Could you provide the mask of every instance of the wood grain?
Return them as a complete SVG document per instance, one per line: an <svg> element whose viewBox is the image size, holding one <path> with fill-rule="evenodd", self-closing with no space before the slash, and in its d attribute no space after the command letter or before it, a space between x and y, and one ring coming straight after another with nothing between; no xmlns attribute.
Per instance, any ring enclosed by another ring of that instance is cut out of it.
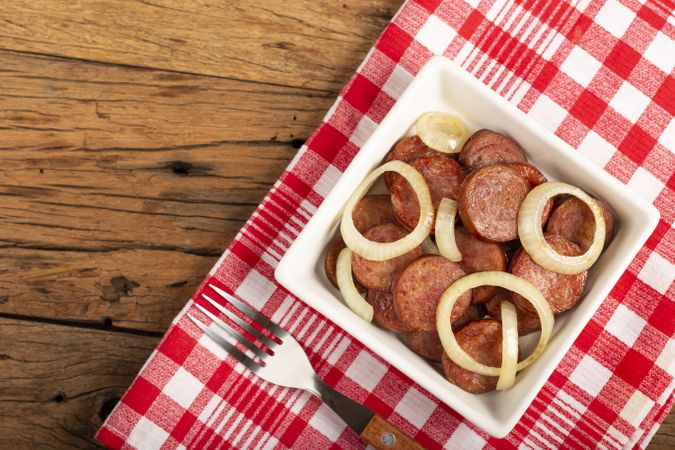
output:
<svg viewBox="0 0 675 450"><path fill-rule="evenodd" d="M146 358L158 342L158 338L139 336L23 321L0 319L0 374L0 448L7 449L52 448L91 448L101 446L93 440L94 433L128 386Z"/></svg>
<svg viewBox="0 0 675 450"><path fill-rule="evenodd" d="M332 96L295 88L286 88L215 78L74 61L0 51L0 150L3 154L0 178L0 312L73 320L100 321L108 318L120 326L161 332L180 308L317 124L332 101Z"/></svg>
<svg viewBox="0 0 675 450"><path fill-rule="evenodd" d="M0 14L0 323L0 448L94 448L93 434L156 344L160 334L314 128L396 10L402 0L372 0L256 2L252 0L184 1L176 0L102 0L97 2L57 0L4 0ZM673 448L675 421L672 413L653 439L650 449Z"/></svg>
<svg viewBox="0 0 675 450"><path fill-rule="evenodd" d="M205 1L159 0L107 0L98 2L62 0L4 0L0 36L0 48L121 64L165 69L290 86L300 86L336 93L346 81L345 75L353 72L384 27L401 4L401 0L282 1L232 0Z"/></svg>

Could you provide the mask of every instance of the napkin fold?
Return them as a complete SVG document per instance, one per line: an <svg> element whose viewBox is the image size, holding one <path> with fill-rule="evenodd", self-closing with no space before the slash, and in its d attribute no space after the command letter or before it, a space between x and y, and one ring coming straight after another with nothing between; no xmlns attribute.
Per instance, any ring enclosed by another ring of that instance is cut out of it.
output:
<svg viewBox="0 0 675 450"><path fill-rule="evenodd" d="M675 199L675 21L666 0L643 4L635 0L548 2L539 1L409 0L399 10L317 129L222 256L193 298L210 291L209 282L235 293L291 332L303 344L319 376L342 392L378 412L428 448L540 447L609 448L645 447L672 407L675 369L674 317ZM489 437L336 326L274 283L273 269L346 167L424 63L435 53L447 56L587 157L661 210L661 223L510 434L502 440ZM169 449L180 448L364 448L364 444L328 407L307 393L281 388L259 380L211 342L184 315L196 310L189 300L96 437L109 448Z"/></svg>

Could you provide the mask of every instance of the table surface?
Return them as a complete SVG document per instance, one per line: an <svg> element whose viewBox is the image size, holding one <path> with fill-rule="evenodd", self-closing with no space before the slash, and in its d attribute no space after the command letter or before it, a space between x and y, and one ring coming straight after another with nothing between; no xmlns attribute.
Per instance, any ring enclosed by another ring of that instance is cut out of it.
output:
<svg viewBox="0 0 675 450"><path fill-rule="evenodd" d="M57 447L96 447L93 435L121 396L174 317L314 128L400 5L401 0L342 0L263 2L252 0L196 2L177 0L73 2L64 0L4 0L0 18L0 249L0 448ZM672 413L650 444L653 449L675 446L675 419Z"/></svg>

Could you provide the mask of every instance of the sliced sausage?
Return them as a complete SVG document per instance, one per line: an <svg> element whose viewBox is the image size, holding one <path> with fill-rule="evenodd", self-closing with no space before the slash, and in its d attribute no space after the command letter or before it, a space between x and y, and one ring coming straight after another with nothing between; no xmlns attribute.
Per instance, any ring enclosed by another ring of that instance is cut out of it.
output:
<svg viewBox="0 0 675 450"><path fill-rule="evenodd" d="M485 167L472 172L465 180L461 188L459 199L459 214L464 225L473 235L482 240L493 242L506 242L518 238L517 219L520 206L531 188L528 182L515 170L505 165L499 164Z"/></svg>
<svg viewBox="0 0 675 450"><path fill-rule="evenodd" d="M396 217L394 214L389 195L367 195L360 200L354 208L352 212L352 217L355 227L359 232L364 233L371 228L380 225L388 223L396 223Z"/></svg>
<svg viewBox="0 0 675 450"><path fill-rule="evenodd" d="M510 264L510 272L530 282L539 289L550 305L554 314L558 314L571 308L581 299L588 271L573 275L562 274L545 269L536 263L522 248L516 254ZM559 235L545 235L546 242L556 251L562 255L573 256L581 254L579 247L570 241ZM537 314L530 302L517 294L513 294L513 298L517 307L530 314Z"/></svg>
<svg viewBox="0 0 675 450"><path fill-rule="evenodd" d="M370 289L367 294L366 301L373 307L374 311L373 321L377 325L388 330L395 332L403 332L408 331L408 327L400 320L393 306L393 295L389 292L381 291Z"/></svg>
<svg viewBox="0 0 675 450"><path fill-rule="evenodd" d="M442 294L452 283L465 275L465 273L458 264L452 262L441 256L433 255L424 255L411 263L401 272L393 287L394 299L394 306L399 317L414 331L436 331L436 309ZM451 323L456 323L465 312L471 301L471 292L465 292L457 301L451 315Z"/></svg>
<svg viewBox="0 0 675 450"><path fill-rule="evenodd" d="M391 204L390 195L369 195L362 198L355 207L352 213L352 217L356 228L359 232L364 233L370 228L387 223L395 223L396 219ZM346 247L339 233L332 242L328 250L324 264L326 275L330 282L337 288L336 271L336 264L339 252ZM363 291L362 286L358 285L357 288Z"/></svg>
<svg viewBox="0 0 675 450"><path fill-rule="evenodd" d="M412 261L422 254L420 246L403 255L383 261L373 261L365 259L354 253L352 256L352 267L354 275L359 282L364 286L370 289L385 291L389 291L393 282L400 271ZM380 242L394 242L404 237L409 233L404 229L397 225L389 223L374 227L365 232L364 236L371 241Z"/></svg>
<svg viewBox="0 0 675 450"><path fill-rule="evenodd" d="M548 232L560 235L573 242L579 246L581 251L585 252L592 244L595 231L595 222L594 217L590 209L585 203L575 197L571 196L561 201L555 208L549 219L546 228ZM606 247L613 238L614 226L614 215L608 204L602 200L596 199L602 210L605 224L606 233L604 245Z"/></svg>
<svg viewBox="0 0 675 450"><path fill-rule="evenodd" d="M465 143L459 155L459 162L470 171L476 169L494 164L520 162L527 163L527 159L522 149L513 139L491 130L482 129L475 132Z"/></svg>
<svg viewBox="0 0 675 450"><path fill-rule="evenodd" d="M546 177L534 166L530 164L521 162L507 163L506 165L517 171L522 177L526 179L532 188L533 188L543 183L548 181Z"/></svg>
<svg viewBox="0 0 675 450"><path fill-rule="evenodd" d="M409 163L421 157L438 155L442 155L444 154L428 147L417 135L413 136L402 138L390 151L385 158L385 163L394 160L398 160ZM396 178L400 177L396 172L388 172L384 174L386 185L390 188Z"/></svg>
<svg viewBox="0 0 675 450"><path fill-rule="evenodd" d="M441 200L445 198L458 199L460 189L464 176L461 167L456 161L445 155L418 158L410 164L421 173L428 185L434 210L437 210ZM401 224L411 229L415 227L419 219L419 204L415 192L407 181L402 177L398 177L391 186L391 200L395 214Z"/></svg>
<svg viewBox="0 0 675 450"><path fill-rule="evenodd" d="M459 327L468 322L474 321L483 318L487 312L483 304L471 304L464 313L452 327L455 329Z"/></svg>
<svg viewBox="0 0 675 450"><path fill-rule="evenodd" d="M500 322L490 319L483 319L476 321L470 322L459 328L454 334L460 347L479 363L498 368L501 364L502 331ZM442 359L443 369L448 380L467 392L479 394L491 391L496 388L498 377L482 375L462 368L455 363L444 353Z"/></svg>
<svg viewBox="0 0 675 450"><path fill-rule="evenodd" d="M462 257L460 264L465 273L470 274L475 272L488 271L505 271L507 266L506 256L499 244L492 243L481 241L472 236L464 227L460 226L455 228L455 240ZM472 304L483 303L492 297L496 294L496 287L492 286L482 286L472 290Z"/></svg>
<svg viewBox="0 0 675 450"><path fill-rule="evenodd" d="M541 329L541 324L538 316L536 313L532 314L523 310L514 304L516 307L518 330L519 335L525 335ZM489 315L497 320L501 320L501 301L507 301L514 303L511 292L501 292L486 302L485 306Z"/></svg>
<svg viewBox="0 0 675 450"><path fill-rule="evenodd" d="M339 289L336 276L336 265L339 254L346 246L340 235L338 234L329 247L325 261L324 266L327 277L333 286ZM367 290L356 280L354 280L355 287L360 292L364 292Z"/></svg>
<svg viewBox="0 0 675 450"><path fill-rule="evenodd" d="M422 331L405 333L406 342L413 352L433 361L440 362L444 351L439 337L437 331Z"/></svg>
<svg viewBox="0 0 675 450"><path fill-rule="evenodd" d="M325 272L327 277L333 286L338 287L336 275L336 265L339 254L346 246L339 233L334 239L329 247L324 264Z"/></svg>

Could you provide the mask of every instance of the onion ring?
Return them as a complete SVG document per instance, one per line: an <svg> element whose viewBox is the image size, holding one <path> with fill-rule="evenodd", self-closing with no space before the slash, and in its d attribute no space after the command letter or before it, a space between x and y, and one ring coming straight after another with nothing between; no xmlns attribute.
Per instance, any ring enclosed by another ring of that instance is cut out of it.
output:
<svg viewBox="0 0 675 450"><path fill-rule="evenodd" d="M428 112L421 115L417 120L415 125L416 133L425 145L442 153L455 154L460 152L469 134L468 128L461 119L451 114L440 112Z"/></svg>
<svg viewBox="0 0 675 450"><path fill-rule="evenodd" d="M502 360L500 373L496 388L498 390L502 390L507 389L514 385L519 352L517 316L516 308L513 304L507 301L501 301L501 308L502 336L501 362Z"/></svg>
<svg viewBox="0 0 675 450"><path fill-rule="evenodd" d="M338 287L343 298L348 307L356 314L364 320L368 322L372 322L374 313L374 309L363 297L358 291L355 286L353 279L351 263L352 255L352 251L347 248L341 250L338 256L336 266L336 276Z"/></svg>
<svg viewBox="0 0 675 450"><path fill-rule="evenodd" d="M462 260L462 256L456 244L455 235L455 221L458 202L449 198L443 198L440 203L436 216L435 233L436 241L441 255L453 262L458 262Z"/></svg>
<svg viewBox="0 0 675 450"><path fill-rule="evenodd" d="M417 170L407 163L397 160L386 163L372 171L361 183L352 194L345 205L340 226L341 235L347 247L363 258L373 261L384 261L405 254L421 244L429 234L433 226L434 210L430 195L429 189L423 177ZM379 176L388 171L395 172L404 177L415 191L420 208L420 217L417 224L411 233L396 241L388 243L381 243L368 240L355 228L352 216L352 212L357 203L365 194Z"/></svg>
<svg viewBox="0 0 675 450"><path fill-rule="evenodd" d="M541 184L530 191L521 205L518 216L518 234L524 249L534 261L545 269L564 274L579 274L591 267L597 260L603 249L605 238L605 223L601 207L595 200L579 188L562 182L547 182ZM577 198L586 204L592 212L595 222L595 230L593 242L586 252L579 256L567 256L557 253L545 240L542 228L541 219L545 206L550 199L561 194L568 194Z"/></svg>
<svg viewBox="0 0 675 450"><path fill-rule="evenodd" d="M443 347L447 354L456 364L465 369L479 374L491 376L500 376L501 368L488 366L478 363L459 346L450 325L450 318L451 312L457 300L462 294L470 289L485 285L498 286L517 293L532 303L541 321L541 333L539 341L533 352L516 366L517 372L529 366L541 355L551 336L554 322L553 314L549 304L538 289L526 280L509 273L497 271L486 271L473 273L456 281L445 290L438 305L436 317L437 328Z"/></svg>

